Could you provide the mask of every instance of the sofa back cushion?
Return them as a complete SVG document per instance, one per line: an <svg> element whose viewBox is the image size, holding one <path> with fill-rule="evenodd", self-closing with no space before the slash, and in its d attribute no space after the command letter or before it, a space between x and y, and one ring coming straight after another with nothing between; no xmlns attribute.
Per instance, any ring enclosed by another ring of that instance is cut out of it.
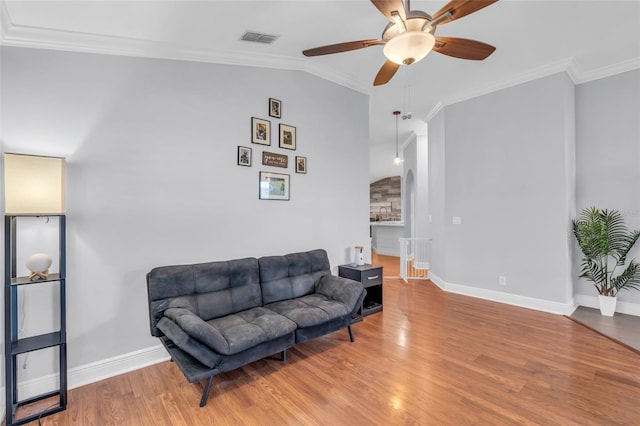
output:
<svg viewBox="0 0 640 426"><path fill-rule="evenodd" d="M206 321L262 305L262 297L259 279L258 261L254 257L234 260L188 265L157 267L147 274L147 280L151 334L155 336L161 336L162 332L157 329L156 325L167 308L186 308Z"/></svg>
<svg viewBox="0 0 640 426"><path fill-rule="evenodd" d="M274 302L291 299L313 293L322 276L331 274L330 267L326 250L319 249L314 251L294 253L282 256L268 256L258 259L260 274L260 280L262 288L262 300L265 305Z"/></svg>

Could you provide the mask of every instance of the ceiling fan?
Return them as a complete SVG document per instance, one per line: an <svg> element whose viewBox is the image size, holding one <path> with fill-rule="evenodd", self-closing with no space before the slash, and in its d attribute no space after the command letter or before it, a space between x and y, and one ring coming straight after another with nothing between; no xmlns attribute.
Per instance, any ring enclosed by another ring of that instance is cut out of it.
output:
<svg viewBox="0 0 640 426"><path fill-rule="evenodd" d="M371 0L375 7L391 22L384 28L381 39L371 39L340 43L304 50L303 54L309 57L350 51L377 45L384 45L383 52L387 59L374 79L374 86L384 85L389 82L401 65L410 65L422 59L432 50L442 54L462 59L479 60L485 59L495 51L495 47L478 41L460 38L434 36L437 27L475 12L494 3L499 0L452 0L432 16L422 11L416 10L410 10L410 0L408 0L406 9L402 0Z"/></svg>

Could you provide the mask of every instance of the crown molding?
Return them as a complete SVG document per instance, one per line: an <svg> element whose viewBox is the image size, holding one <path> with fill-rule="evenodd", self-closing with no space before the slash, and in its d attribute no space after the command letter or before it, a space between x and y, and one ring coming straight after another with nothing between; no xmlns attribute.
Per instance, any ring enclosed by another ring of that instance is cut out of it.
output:
<svg viewBox="0 0 640 426"><path fill-rule="evenodd" d="M504 80L473 90L450 97L443 100L444 105L449 105L481 96L539 79L545 77L562 72L566 72L572 62L571 58L553 63L547 64L543 66L521 73L510 79Z"/></svg>
<svg viewBox="0 0 640 426"><path fill-rule="evenodd" d="M569 60L567 64L566 69L564 70L572 81L574 85L575 85L579 84L581 73L574 60Z"/></svg>
<svg viewBox="0 0 640 426"><path fill-rule="evenodd" d="M0 1L0 10L2 14L2 31L0 35L0 44L6 46L44 49L110 55L190 61L299 71L303 71L324 79L368 95L372 92L371 86L349 74L337 72L327 67L320 66L305 58L295 58L259 53L245 53L216 49L192 49L160 42L124 37L101 35L83 32L76 32L30 26L18 25L12 23L4 1Z"/></svg>
<svg viewBox="0 0 640 426"><path fill-rule="evenodd" d="M399 151L404 151L407 146L411 143L415 141L417 142L417 137L418 135L413 131L411 131L404 139L399 145Z"/></svg>
<svg viewBox="0 0 640 426"><path fill-rule="evenodd" d="M245 53L215 49L191 49L166 43L125 37L109 36L13 24L4 0L0 0L0 45L100 54L190 61L300 71L308 73L370 96L374 92L369 83L365 82L351 74L341 73L304 58L295 58L259 53ZM434 106L424 119L426 123L445 106L474 98L561 72L565 72L576 85L640 68L640 58L635 58L589 71L582 70L573 58L568 58L527 71L507 80L497 82L443 99Z"/></svg>
<svg viewBox="0 0 640 426"><path fill-rule="evenodd" d="M640 58L633 58L628 60L618 63L605 66L594 70L583 72L577 72L574 81L576 84L580 84L608 77L630 71L640 69Z"/></svg>
<svg viewBox="0 0 640 426"><path fill-rule="evenodd" d="M13 26L8 10L6 6L6 2L4 0L0 0L0 41L4 40L5 36Z"/></svg>
<svg viewBox="0 0 640 426"><path fill-rule="evenodd" d="M427 123L437 115L445 106L445 105L442 101L438 101L429 112L429 113L422 119Z"/></svg>
<svg viewBox="0 0 640 426"><path fill-rule="evenodd" d="M424 121L429 122L443 107L498 91L504 89L522 84L555 74L565 72L575 85L581 84L599 79L616 75L625 72L640 69L640 58L634 58L618 63L605 66L594 70L586 71L581 70L573 58L563 60L542 66L518 75L511 79L505 80L498 83L488 85L478 89L465 92L438 102L426 116Z"/></svg>
<svg viewBox="0 0 640 426"><path fill-rule="evenodd" d="M335 83L354 90L369 96L373 94L373 87L370 82L365 82L350 75L337 72L334 70L327 67L323 67L312 61L304 59L303 62L305 66L301 71L305 71L318 77L331 81Z"/></svg>

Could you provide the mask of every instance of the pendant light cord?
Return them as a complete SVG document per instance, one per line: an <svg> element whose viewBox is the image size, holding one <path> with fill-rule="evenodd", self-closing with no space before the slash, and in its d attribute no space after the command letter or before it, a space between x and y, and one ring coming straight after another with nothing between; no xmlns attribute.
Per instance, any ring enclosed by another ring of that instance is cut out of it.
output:
<svg viewBox="0 0 640 426"><path fill-rule="evenodd" d="M401 161L399 155L399 143L398 139L399 139L398 133L399 135L398 126L398 116L399 116L401 112L399 111L394 111L393 114L395 115L396 125L396 154L394 160L395 165L400 165Z"/></svg>
<svg viewBox="0 0 640 426"><path fill-rule="evenodd" d="M396 149L396 157L399 157L398 148L398 114L396 114ZM395 112L394 113L395 115Z"/></svg>
<svg viewBox="0 0 640 426"><path fill-rule="evenodd" d="M410 67L405 67L405 74L404 97L404 104L406 113L402 117L403 120L412 119L411 106L411 84Z"/></svg>

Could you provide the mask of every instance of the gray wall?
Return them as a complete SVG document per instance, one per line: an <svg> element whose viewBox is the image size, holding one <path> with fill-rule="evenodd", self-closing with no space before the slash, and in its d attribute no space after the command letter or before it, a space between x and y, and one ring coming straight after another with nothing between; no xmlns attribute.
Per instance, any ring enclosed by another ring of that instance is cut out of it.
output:
<svg viewBox="0 0 640 426"><path fill-rule="evenodd" d="M159 344L149 333L145 274L155 266L278 254L317 248L327 248L332 266L352 261L353 245L368 245L368 96L301 72L164 60L134 58L3 47L2 52L2 148L9 152L63 156L67 158L68 274L68 321L69 365L70 369ZM291 201L258 201L258 173L261 169L291 174ZM250 144L250 117L271 119L271 147ZM297 151L282 150L277 147L278 126L281 122L297 127ZM26 332L50 322L52 317L34 300L26 306L29 319ZM277 169L260 165L263 150L289 155L289 169ZM237 145L253 147L253 167L236 166ZM268 117L267 102L270 96L282 100L282 120ZM308 157L308 174L295 174L293 167L295 154ZM22 377L27 379L45 374L34 359Z"/></svg>
<svg viewBox="0 0 640 426"><path fill-rule="evenodd" d="M445 248L445 260L435 258L432 269L435 274L449 283L560 303L569 303L571 295L571 259L567 225L572 214L573 176L566 171L573 158L574 86L566 74L562 73L445 107L429 124L430 166L443 159L445 166L430 168L432 230L444 227L444 235L434 235L434 252ZM506 276L507 286L499 286L499 276ZM461 225L451 224L454 216L461 217ZM444 216L440 207L435 205L444 201Z"/></svg>
<svg viewBox="0 0 640 426"><path fill-rule="evenodd" d="M428 233L431 239L430 266L430 272L445 281L447 280L446 259L446 197L445 178L446 172L445 143L445 112L443 108L429 121L428 130L428 209L427 213Z"/></svg>
<svg viewBox="0 0 640 426"><path fill-rule="evenodd" d="M404 232L404 238L428 238L428 222L427 218L428 206L428 166L424 167L428 162L428 139L426 135L414 135L403 148L403 179L402 183L404 212L403 213L403 219L405 223ZM407 210L407 206L412 206L411 212Z"/></svg>
<svg viewBox="0 0 640 426"><path fill-rule="evenodd" d="M622 211L627 227L640 230L640 69L605 78L576 86L577 162L577 206L579 210L591 206ZM575 294L596 295L591 283L575 278ZM625 292L619 294L619 301L640 303L640 291ZM640 259L640 244L637 244L630 257ZM580 253L576 246L575 264L577 272L580 259Z"/></svg>
<svg viewBox="0 0 640 426"><path fill-rule="evenodd" d="M577 279L581 255L570 229L570 223L580 209L591 206L621 210L630 229L640 229L640 69L574 86L565 72L445 107L431 118L428 129L429 145L429 232L433 242L431 271L444 287L457 287L461 292L553 310L562 310L562 304L578 304L597 307L596 293L591 283ZM619 295L619 311L640 315L640 292L624 292ZM555 305L535 304L518 296L559 303ZM507 276L506 287L498 285L499 275ZM461 216L461 225L452 225L452 216ZM640 258L640 246L633 250L632 257Z"/></svg>

